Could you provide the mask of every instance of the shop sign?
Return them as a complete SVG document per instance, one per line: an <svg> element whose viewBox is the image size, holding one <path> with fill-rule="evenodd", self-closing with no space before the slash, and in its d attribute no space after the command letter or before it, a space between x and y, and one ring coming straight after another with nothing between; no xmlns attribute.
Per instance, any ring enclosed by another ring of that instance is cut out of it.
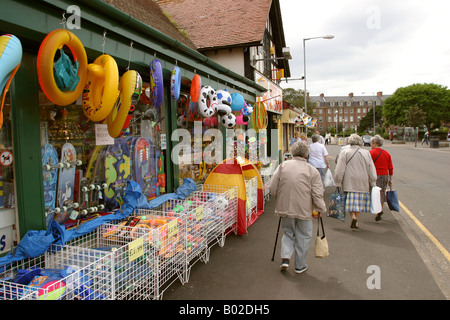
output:
<svg viewBox="0 0 450 320"><path fill-rule="evenodd" d="M283 101L282 96L283 92L282 88L277 85L263 75L257 71L255 71L255 82L268 90L263 93L262 98L258 98L258 100L263 102L265 106L267 111L273 112L275 113L282 114L282 107Z"/></svg>

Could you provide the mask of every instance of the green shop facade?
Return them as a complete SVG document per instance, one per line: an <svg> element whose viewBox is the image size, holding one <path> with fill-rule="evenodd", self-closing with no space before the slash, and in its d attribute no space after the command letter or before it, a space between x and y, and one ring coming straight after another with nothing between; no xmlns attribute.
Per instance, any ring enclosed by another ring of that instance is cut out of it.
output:
<svg viewBox="0 0 450 320"><path fill-rule="evenodd" d="M135 70L141 75L144 88L150 86L149 64L156 58L161 62L163 68L164 88L164 98L162 108L156 109L140 100L135 109L129 127L126 138L146 137L150 141L152 158L150 162L158 173L164 172L164 182L160 183L154 196L176 190L185 177L193 178L197 182L201 182L212 168L198 165L183 166L172 161L171 153L178 142L171 139L171 133L180 126L193 131L194 122L200 123L201 118L193 118L183 122L178 120L188 107L191 81L196 74L201 77L201 84L241 94L247 102L254 104L266 89L254 82L214 62L188 46L145 24L131 16L100 0L77 1L76 5L79 10L79 16L73 16L66 9L75 3L71 1L2 1L0 25L0 34L13 34L21 41L23 53L20 67L13 79L3 107L4 122L0 134L0 151L9 151L13 157L12 163L1 165L0 216L0 254L6 253L30 230L43 230L47 228L44 192L44 173L41 151L44 144L52 144L60 155L63 144L69 142L75 147L77 160L82 162L76 166L77 183L88 175L91 182L103 183L105 168L101 160L92 160L97 157L101 159L101 155L108 146L100 143L96 124L84 116L81 105L81 97L72 104L65 106L54 105L45 95L39 84L37 70L37 54L43 39L52 30L71 27L70 22L79 23L71 31L80 39L86 51L89 64L104 53L113 57L118 65L120 76L128 69ZM171 74L175 64L181 69L181 95L179 100L172 99L170 92ZM279 115L269 114L267 130L276 129L280 121ZM271 138L268 133L268 154L271 158ZM217 127L225 134L225 128L219 123ZM280 158L280 150L274 150L275 157ZM235 127L246 130L250 125ZM203 133L207 126L201 121Z"/></svg>

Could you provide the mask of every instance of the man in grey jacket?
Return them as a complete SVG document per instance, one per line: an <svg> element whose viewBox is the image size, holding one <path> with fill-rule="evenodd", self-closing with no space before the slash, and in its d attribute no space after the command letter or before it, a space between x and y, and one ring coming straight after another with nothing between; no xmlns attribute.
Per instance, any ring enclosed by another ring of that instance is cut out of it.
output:
<svg viewBox="0 0 450 320"><path fill-rule="evenodd" d="M306 162L306 158L309 153L309 147L305 142L299 141L292 146L291 151L293 159L282 162L275 171L270 184L270 195L276 197L275 215L282 217L283 235L281 249L281 255L282 263L280 269L285 271L289 266L289 262L295 250L295 273L302 273L308 269L306 262L307 253L312 236L312 227L313 209L317 210L321 214L326 212L326 207L323 197L323 186L320 174L315 168Z"/></svg>

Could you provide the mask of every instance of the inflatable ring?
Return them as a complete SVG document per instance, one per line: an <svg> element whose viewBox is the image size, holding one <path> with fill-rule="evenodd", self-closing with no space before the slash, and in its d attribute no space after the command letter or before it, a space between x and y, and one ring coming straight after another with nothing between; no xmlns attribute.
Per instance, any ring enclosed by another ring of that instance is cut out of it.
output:
<svg viewBox="0 0 450 320"><path fill-rule="evenodd" d="M57 105L63 106L68 105L77 100L82 93L87 77L87 57L84 47L78 37L68 30L62 29L57 29L48 34L44 39L39 49L37 59L37 67L38 79L42 90L48 99ZM63 91L59 89L55 81L53 62L55 54L57 50L63 48L64 45L68 47L73 55L73 59L79 63L77 74L79 78L77 85L73 91Z"/></svg>
<svg viewBox="0 0 450 320"><path fill-rule="evenodd" d="M212 87L208 86L204 86L200 91L200 96L198 100L198 108L200 112L203 116L208 118L209 117L213 116L215 112L215 105L217 105L217 98L215 90ZM208 100L207 102L208 98L210 102L208 107Z"/></svg>
<svg viewBox="0 0 450 320"><path fill-rule="evenodd" d="M265 107L263 102L258 101L254 110L252 118L252 125L256 132L266 129L268 122L267 115L267 111Z"/></svg>
<svg viewBox="0 0 450 320"><path fill-rule="evenodd" d="M3 124L3 107L6 94L9 90L10 84L13 78L20 66L22 58L22 46L20 40L16 36L8 34L0 36L0 92L2 96L1 100L0 111L0 130Z"/></svg>
<svg viewBox="0 0 450 320"><path fill-rule="evenodd" d="M119 73L117 64L113 58L110 55L104 54L97 58L94 62L88 65L88 72L87 81L83 93L82 104L84 112L87 118L94 122L98 122L106 119L109 114L112 110L119 95L118 84L119 86Z"/></svg>
<svg viewBox="0 0 450 320"><path fill-rule="evenodd" d="M163 77L162 64L158 59L154 59L150 65L150 80L151 96L151 100L155 108L160 108L163 103L163 97L164 91Z"/></svg>
<svg viewBox="0 0 450 320"><path fill-rule="evenodd" d="M201 85L201 79L199 75L197 73L193 78L191 83L190 92L191 100L195 103L197 103L198 100L200 95Z"/></svg>
<svg viewBox="0 0 450 320"><path fill-rule="evenodd" d="M177 66L175 66L172 71L171 78L171 85L170 87L171 91L171 95L172 99L177 100L179 99L181 87L181 72L179 67Z"/></svg>
<svg viewBox="0 0 450 320"><path fill-rule="evenodd" d="M112 138L116 138L124 134L130 123L131 118L141 94L142 88L142 79L139 73L133 70L129 70L122 75L119 84L119 88L120 94L112 110L107 117L107 125L109 134Z"/></svg>

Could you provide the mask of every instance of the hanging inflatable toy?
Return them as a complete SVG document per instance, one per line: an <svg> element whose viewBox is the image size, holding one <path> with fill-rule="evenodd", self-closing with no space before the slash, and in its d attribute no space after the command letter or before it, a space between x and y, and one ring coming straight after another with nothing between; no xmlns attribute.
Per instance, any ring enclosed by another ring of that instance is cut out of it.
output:
<svg viewBox="0 0 450 320"><path fill-rule="evenodd" d="M234 111L240 111L243 107L244 109L245 101L242 95L238 93L233 93L231 94L232 102L230 106L233 112Z"/></svg>
<svg viewBox="0 0 450 320"><path fill-rule="evenodd" d="M208 118L214 115L215 111L215 107L217 104L217 98L215 90L211 87L209 86L204 86L200 91L200 96L198 100L198 107L200 111L200 112L204 117ZM209 102L208 104L208 100L209 98Z"/></svg>
<svg viewBox="0 0 450 320"><path fill-rule="evenodd" d="M67 29L57 29L48 34L42 42L38 52L37 61L37 67L38 79L42 90L48 99L57 105L65 106L75 102L82 93L87 77L87 57L84 47L78 37ZM74 62L72 63L69 58L64 52L63 47L68 46L72 54ZM58 49L61 55L58 61L54 63L54 57Z"/></svg>
<svg viewBox="0 0 450 320"><path fill-rule="evenodd" d="M150 95L151 95L150 90L151 90L149 86L143 86L141 92L140 97L140 101L147 105L149 105L151 104Z"/></svg>
<svg viewBox="0 0 450 320"><path fill-rule="evenodd" d="M251 105L244 101L244 107L240 110L241 114L240 115L236 117L236 124L241 125L246 125L250 119L251 113L253 112L253 108Z"/></svg>
<svg viewBox="0 0 450 320"><path fill-rule="evenodd" d="M129 70L123 74L120 80L119 85L120 94L112 110L107 118L107 125L109 134L113 139L123 135L128 127L142 90L142 79L139 73L133 70Z"/></svg>
<svg viewBox="0 0 450 320"><path fill-rule="evenodd" d="M164 87L163 82L163 74L162 65L159 60L155 58L150 65L150 89L151 93L150 98L154 107L158 109L162 106L163 102Z"/></svg>
<svg viewBox="0 0 450 320"><path fill-rule="evenodd" d="M117 64L113 58L110 55L104 54L96 58L94 62L88 65L88 72L87 81L83 93L82 102L83 110L87 118L94 122L98 122L106 119L109 114L112 110L119 95L119 73Z"/></svg>
<svg viewBox="0 0 450 320"><path fill-rule="evenodd" d="M0 92L2 96L1 98L0 113L0 130L3 123L3 108L4 102L6 95L9 90L10 84L13 78L20 66L22 58L22 48L20 40L16 36L9 34L5 34L0 37Z"/></svg>
<svg viewBox="0 0 450 320"><path fill-rule="evenodd" d="M254 110L253 114L251 118L252 124L252 126L256 132L266 129L268 123L267 112L267 111L263 102L259 101L258 101Z"/></svg>
<svg viewBox="0 0 450 320"><path fill-rule="evenodd" d="M218 101L218 102L215 106L215 110L218 115L222 117L226 115L229 115L232 111L231 106L232 102L232 98L230 94L227 90L218 90L216 93Z"/></svg>
<svg viewBox="0 0 450 320"><path fill-rule="evenodd" d="M180 96L181 84L181 75L180 68L177 66L175 66L172 71L171 78L171 83L170 87L171 91L171 97L176 101L178 100Z"/></svg>
<svg viewBox="0 0 450 320"><path fill-rule="evenodd" d="M195 74L192 80L190 90L190 96L192 102L197 103L200 96L201 84L201 79L199 75L197 74Z"/></svg>

